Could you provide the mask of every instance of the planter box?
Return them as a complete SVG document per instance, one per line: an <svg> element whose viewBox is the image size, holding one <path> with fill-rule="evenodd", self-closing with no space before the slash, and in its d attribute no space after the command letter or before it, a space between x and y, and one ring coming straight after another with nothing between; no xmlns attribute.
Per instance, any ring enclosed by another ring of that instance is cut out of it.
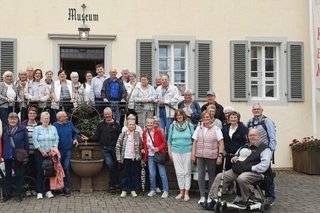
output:
<svg viewBox="0 0 320 213"><path fill-rule="evenodd" d="M312 151L311 152L307 151L292 151L293 167L293 168L295 171L304 173L309 174L320 174L320 153Z"/></svg>

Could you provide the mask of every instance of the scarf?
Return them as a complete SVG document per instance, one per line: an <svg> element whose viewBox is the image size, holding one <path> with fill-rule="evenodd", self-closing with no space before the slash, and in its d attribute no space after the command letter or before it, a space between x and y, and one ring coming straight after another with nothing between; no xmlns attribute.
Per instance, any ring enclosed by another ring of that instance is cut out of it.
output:
<svg viewBox="0 0 320 213"><path fill-rule="evenodd" d="M173 124L176 130L180 132L184 131L188 126L188 122L184 121L185 122L181 123L174 121Z"/></svg>

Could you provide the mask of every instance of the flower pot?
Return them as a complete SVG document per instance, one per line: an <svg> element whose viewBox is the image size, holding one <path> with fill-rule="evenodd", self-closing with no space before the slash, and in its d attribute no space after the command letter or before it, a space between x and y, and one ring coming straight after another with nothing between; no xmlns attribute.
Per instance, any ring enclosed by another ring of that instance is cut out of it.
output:
<svg viewBox="0 0 320 213"><path fill-rule="evenodd" d="M292 153L293 164L293 168L295 171L304 173L309 174L320 174L320 154L319 152L311 151L297 151L293 150Z"/></svg>

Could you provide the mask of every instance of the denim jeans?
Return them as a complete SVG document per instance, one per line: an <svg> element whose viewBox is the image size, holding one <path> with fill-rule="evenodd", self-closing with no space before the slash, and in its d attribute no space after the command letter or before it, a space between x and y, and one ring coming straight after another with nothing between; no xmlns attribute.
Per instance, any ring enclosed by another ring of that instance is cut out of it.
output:
<svg viewBox="0 0 320 213"><path fill-rule="evenodd" d="M139 182L139 167L140 161L129 159L124 159L123 165L122 178L122 191L131 192L129 191L134 191L138 190L139 186L138 184Z"/></svg>
<svg viewBox="0 0 320 213"><path fill-rule="evenodd" d="M118 163L116 159L116 155L115 148L111 150L107 149L101 149L102 154L104 159L104 161L107 166L109 170L109 186L112 187L117 187L117 185L120 185L119 174L118 167Z"/></svg>
<svg viewBox="0 0 320 213"><path fill-rule="evenodd" d="M111 101L109 105L109 106L111 109L113 113L113 117L115 120L116 121L119 123L120 123L120 117L121 117L119 109L120 106L118 102L116 101Z"/></svg>
<svg viewBox="0 0 320 213"><path fill-rule="evenodd" d="M169 189L167 176L166 173L166 166L158 163L154 162L154 156L148 156L148 164L150 183L150 190L152 191L156 191L156 167L157 165L160 174L161 180L162 181L163 191L169 192L168 191Z"/></svg>
<svg viewBox="0 0 320 213"><path fill-rule="evenodd" d="M61 157L60 161L62 166L64 170L65 175L64 180L64 189L69 189L70 177L70 166L71 154L71 150L60 150Z"/></svg>
<svg viewBox="0 0 320 213"><path fill-rule="evenodd" d="M5 170L6 174L5 177L4 192L5 196L11 196L12 192L13 179L12 174L12 169L13 169L15 173L16 191L17 196L22 196L23 192L24 171L24 168L22 164L13 160L14 159L6 159L4 160L5 166Z"/></svg>
<svg viewBox="0 0 320 213"><path fill-rule="evenodd" d="M166 114L166 112L165 107L160 107L159 113L160 123L160 128L162 128L164 130L166 138L167 139L169 131L169 128L173 121L173 118L168 117Z"/></svg>

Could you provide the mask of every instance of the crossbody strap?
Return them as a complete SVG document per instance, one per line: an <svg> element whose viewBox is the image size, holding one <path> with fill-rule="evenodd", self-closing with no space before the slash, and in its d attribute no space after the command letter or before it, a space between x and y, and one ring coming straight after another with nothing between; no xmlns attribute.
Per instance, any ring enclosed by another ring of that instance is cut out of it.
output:
<svg viewBox="0 0 320 213"><path fill-rule="evenodd" d="M154 146L155 146L154 141L151 135L149 130L147 130L149 136Z"/></svg>

